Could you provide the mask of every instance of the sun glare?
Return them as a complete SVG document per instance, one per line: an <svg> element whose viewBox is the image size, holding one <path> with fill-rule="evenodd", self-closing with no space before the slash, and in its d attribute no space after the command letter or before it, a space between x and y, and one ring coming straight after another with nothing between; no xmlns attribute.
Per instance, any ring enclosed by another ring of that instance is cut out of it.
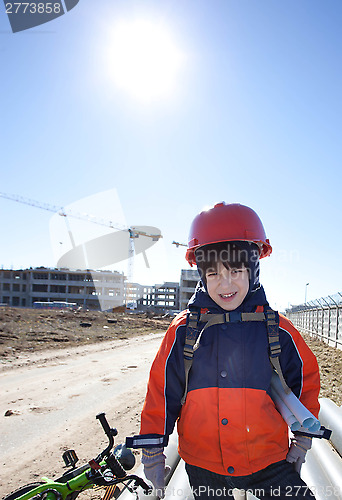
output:
<svg viewBox="0 0 342 500"><path fill-rule="evenodd" d="M107 63L109 64L112 77L117 86L124 90L137 99L146 102L163 98L169 96L175 88L179 71L182 65L183 57L181 52L177 47L170 34L165 27L145 20L138 20L127 22L122 22L113 28L111 40L108 47L109 51Z"/></svg>

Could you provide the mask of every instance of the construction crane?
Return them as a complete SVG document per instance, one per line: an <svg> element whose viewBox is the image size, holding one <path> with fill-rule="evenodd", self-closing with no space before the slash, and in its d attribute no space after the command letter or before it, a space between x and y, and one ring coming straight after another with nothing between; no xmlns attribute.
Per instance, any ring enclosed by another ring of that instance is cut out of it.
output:
<svg viewBox="0 0 342 500"><path fill-rule="evenodd" d="M24 204L32 206L52 212L64 217L70 217L100 225L118 230L128 231L132 239L141 235L152 238L154 242L163 236L159 234L148 234L133 227L128 228L128 227L113 222L109 220L101 219L89 214L76 212L69 210L65 210L65 207L53 205L46 203L44 203L17 195L4 193L0 192L0 197Z"/></svg>
<svg viewBox="0 0 342 500"><path fill-rule="evenodd" d="M99 218L89 214L76 212L71 210L67 210L63 207L40 202L35 200L17 195L0 192L0 197L24 204L42 209L64 217L67 223L67 218L69 217L89 222L111 228L119 231L128 232L129 238L128 259L128 265L127 280L129 284L132 280L133 274L133 264L135 253L135 245L134 240L142 236L150 239L154 242L157 242L163 236L159 233L155 232L155 233L144 231L141 227L133 226L129 227L107 220ZM66 253L70 256L71 252L77 253L78 248L75 244L71 231L68 226L68 231L72 247L71 251ZM149 267L148 261L145 251L152 244L148 244L145 249L141 247L140 251L143 255L146 266ZM150 228L154 230L158 228Z"/></svg>
<svg viewBox="0 0 342 500"><path fill-rule="evenodd" d="M180 245L181 246L187 247L189 245L185 244L179 242L173 241L172 244L176 245L177 249Z"/></svg>

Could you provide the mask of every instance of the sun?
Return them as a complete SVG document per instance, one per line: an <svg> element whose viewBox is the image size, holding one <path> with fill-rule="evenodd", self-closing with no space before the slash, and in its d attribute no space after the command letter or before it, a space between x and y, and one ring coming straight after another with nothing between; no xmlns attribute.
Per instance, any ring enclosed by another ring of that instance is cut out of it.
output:
<svg viewBox="0 0 342 500"><path fill-rule="evenodd" d="M166 26L158 23L141 19L132 21L121 21L113 28L106 58L112 79L117 86L128 93L133 97L141 101L153 101L170 96L175 89L180 71L184 61L184 56Z"/></svg>

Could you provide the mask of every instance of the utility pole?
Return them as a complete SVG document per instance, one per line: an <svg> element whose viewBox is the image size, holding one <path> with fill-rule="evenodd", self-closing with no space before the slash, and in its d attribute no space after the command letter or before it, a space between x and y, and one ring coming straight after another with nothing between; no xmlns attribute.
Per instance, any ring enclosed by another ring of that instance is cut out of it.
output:
<svg viewBox="0 0 342 500"><path fill-rule="evenodd" d="M306 283L305 288L305 306L307 302L307 288L309 285L309 283Z"/></svg>

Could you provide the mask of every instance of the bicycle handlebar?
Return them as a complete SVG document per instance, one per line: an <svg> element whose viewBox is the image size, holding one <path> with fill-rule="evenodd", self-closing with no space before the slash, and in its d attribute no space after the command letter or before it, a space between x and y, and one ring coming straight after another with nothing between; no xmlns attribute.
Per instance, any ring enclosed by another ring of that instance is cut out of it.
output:
<svg viewBox="0 0 342 500"><path fill-rule="evenodd" d="M108 447L101 453L100 453L99 457L104 458L106 455L107 457L106 463L117 477L118 482L119 481L125 478L133 481L142 488L146 495L150 494L153 488L146 484L144 480L138 476L134 475L129 475L127 476L125 471L122 467L119 461L115 458L113 454L109 455L109 451L113 448L114 444L114 438L118 433L117 428L110 428L104 412L97 414L96 417L100 422L104 431L108 437L109 441Z"/></svg>
<svg viewBox="0 0 342 500"><path fill-rule="evenodd" d="M109 451L113 448L114 444L114 436L118 435L117 429L110 428L104 412L103 412L96 415L96 419L98 419L102 425L103 429L109 440L109 444L107 448L102 452L100 453L99 457L103 458L108 455Z"/></svg>
<svg viewBox="0 0 342 500"><path fill-rule="evenodd" d="M15 492L7 496L2 500L20 500L20 498L36 498L41 497L46 494L48 498L53 498L56 500L61 500L64 498L71 498L76 499L77 494L85 489L89 489L92 485L107 486L123 483L132 493L139 486L143 489L144 493L148 495L153 489L140 477L135 475L127 475L126 471L114 453L110 452L114 445L114 438L117 434L117 430L110 427L104 413L101 413L95 416L100 422L109 441L107 448L95 459L76 469L75 465L78 459L75 453L73 458L68 465L73 468L54 481L51 481L44 478L45 483L35 483L19 489Z"/></svg>

